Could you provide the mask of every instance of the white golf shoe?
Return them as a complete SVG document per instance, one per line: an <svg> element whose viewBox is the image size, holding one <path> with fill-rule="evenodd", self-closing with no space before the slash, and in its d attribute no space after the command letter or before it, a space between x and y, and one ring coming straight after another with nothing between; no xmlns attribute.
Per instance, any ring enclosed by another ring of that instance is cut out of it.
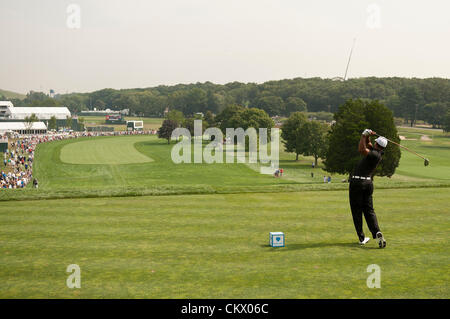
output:
<svg viewBox="0 0 450 319"><path fill-rule="evenodd" d="M386 240L384 238L383 234L381 232L377 232L376 237L379 247L380 248L385 248L386 246Z"/></svg>
<svg viewBox="0 0 450 319"><path fill-rule="evenodd" d="M371 239L369 237L365 237L364 240L359 242L360 245L364 245Z"/></svg>

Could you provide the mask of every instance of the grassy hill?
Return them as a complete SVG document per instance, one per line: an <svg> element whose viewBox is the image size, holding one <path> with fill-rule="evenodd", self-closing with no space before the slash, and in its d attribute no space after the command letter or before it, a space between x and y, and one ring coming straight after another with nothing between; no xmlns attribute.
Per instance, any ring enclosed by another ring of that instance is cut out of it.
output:
<svg viewBox="0 0 450 319"><path fill-rule="evenodd" d="M26 95L10 91L0 89L0 95L2 95L9 99L14 99L12 98L19 99L23 99L27 96Z"/></svg>

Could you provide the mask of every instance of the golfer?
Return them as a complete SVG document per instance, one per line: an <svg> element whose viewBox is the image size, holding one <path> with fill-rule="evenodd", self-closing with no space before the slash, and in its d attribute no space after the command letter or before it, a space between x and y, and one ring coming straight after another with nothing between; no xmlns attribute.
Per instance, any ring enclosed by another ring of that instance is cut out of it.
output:
<svg viewBox="0 0 450 319"><path fill-rule="evenodd" d="M382 158L387 142L386 138L380 136L375 140L375 144L373 147L369 139L369 135L375 135L376 133L369 129L365 129L361 137L358 148L359 153L364 156L358 164L350 178L349 195L350 203L354 224L359 240L360 245L364 245L371 239L365 236L363 230L363 220L362 215L364 214L365 219L369 229L374 239L376 239L380 248L386 247L386 242L379 228L377 218L373 208L373 202L372 198L373 190L373 185L372 181L375 170Z"/></svg>

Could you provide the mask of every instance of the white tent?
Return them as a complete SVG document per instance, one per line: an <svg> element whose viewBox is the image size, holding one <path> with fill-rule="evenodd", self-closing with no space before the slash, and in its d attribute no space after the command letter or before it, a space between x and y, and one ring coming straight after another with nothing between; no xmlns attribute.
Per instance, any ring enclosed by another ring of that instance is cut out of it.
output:
<svg viewBox="0 0 450 319"><path fill-rule="evenodd" d="M34 122L30 123L20 122L0 122L0 134L3 134L9 132L16 132L22 134L43 134L47 132L47 128L44 122Z"/></svg>
<svg viewBox="0 0 450 319"><path fill-rule="evenodd" d="M0 101L0 119L11 120L24 120L25 118L34 114L41 120L48 120L54 116L59 120L65 120L69 116L70 118L71 114L67 107L14 107L10 101Z"/></svg>

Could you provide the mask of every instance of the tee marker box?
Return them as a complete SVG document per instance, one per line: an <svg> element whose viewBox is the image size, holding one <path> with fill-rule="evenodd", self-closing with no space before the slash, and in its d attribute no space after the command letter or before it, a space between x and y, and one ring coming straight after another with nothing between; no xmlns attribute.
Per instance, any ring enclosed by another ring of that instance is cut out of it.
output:
<svg viewBox="0 0 450 319"><path fill-rule="evenodd" d="M270 232L270 236L269 243L271 247L285 247L285 236L283 232Z"/></svg>

